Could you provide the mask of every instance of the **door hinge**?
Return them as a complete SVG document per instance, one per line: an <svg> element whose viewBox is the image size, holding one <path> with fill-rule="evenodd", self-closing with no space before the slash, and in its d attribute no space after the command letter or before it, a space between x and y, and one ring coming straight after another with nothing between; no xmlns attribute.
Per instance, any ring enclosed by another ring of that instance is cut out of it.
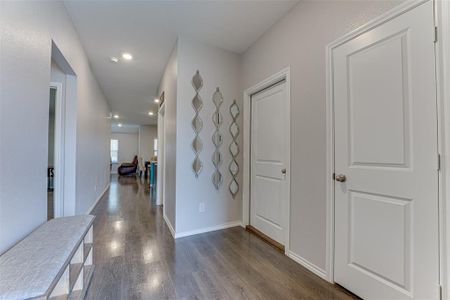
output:
<svg viewBox="0 0 450 300"><path fill-rule="evenodd" d="M442 155L438 154L437 159L437 170L440 171L441 169L441 156Z"/></svg>
<svg viewBox="0 0 450 300"><path fill-rule="evenodd" d="M439 285L439 299L442 300L443 300L443 289L442 285Z"/></svg>
<svg viewBox="0 0 450 300"><path fill-rule="evenodd" d="M436 25L434 28L434 43L437 43L438 39L438 28Z"/></svg>

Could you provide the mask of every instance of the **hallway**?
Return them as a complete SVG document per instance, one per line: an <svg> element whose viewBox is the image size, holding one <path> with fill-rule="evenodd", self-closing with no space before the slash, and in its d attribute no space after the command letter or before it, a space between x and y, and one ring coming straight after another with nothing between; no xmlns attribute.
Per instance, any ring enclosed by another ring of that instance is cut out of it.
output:
<svg viewBox="0 0 450 300"><path fill-rule="evenodd" d="M100 201L92 213L96 216L94 227L94 259L96 266L93 280L87 294L87 299L320 299L351 299L351 297L340 289L334 287L300 266L264 242L239 227L178 239L174 241L163 219L162 208L156 206L149 196L150 192L144 181L133 177L112 177L110 190Z"/></svg>

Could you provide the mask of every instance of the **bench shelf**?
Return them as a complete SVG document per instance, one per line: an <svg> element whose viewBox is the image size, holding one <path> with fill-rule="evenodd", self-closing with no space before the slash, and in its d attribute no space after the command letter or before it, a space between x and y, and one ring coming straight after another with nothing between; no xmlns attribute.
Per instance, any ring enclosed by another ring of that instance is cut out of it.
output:
<svg viewBox="0 0 450 300"><path fill-rule="evenodd" d="M17 244L0 256L0 268L1 272L0 289L0 299L50 299L54 300L81 299L85 296L94 272L94 267L92 259L93 251L93 226L94 216L84 215L80 216L66 217L54 219L43 224Z"/></svg>

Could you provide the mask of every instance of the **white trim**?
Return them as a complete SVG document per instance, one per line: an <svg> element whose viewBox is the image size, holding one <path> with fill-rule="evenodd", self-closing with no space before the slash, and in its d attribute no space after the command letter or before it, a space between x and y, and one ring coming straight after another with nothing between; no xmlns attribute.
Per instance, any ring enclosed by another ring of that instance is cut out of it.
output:
<svg viewBox="0 0 450 300"><path fill-rule="evenodd" d="M286 255L296 262L315 274L325 280L327 280L327 272L324 270L318 267L314 264L310 262L306 259L291 251L288 251Z"/></svg>
<svg viewBox="0 0 450 300"><path fill-rule="evenodd" d="M332 55L333 49L362 34L405 13L418 6L428 1L434 0L413 0L404 2L362 26L339 38L326 46L326 73L326 133L327 137L326 150L327 155L326 162L326 192L327 202L326 247L326 267L327 281L334 283L334 200L334 182L332 176L334 172L334 125L333 82L333 73L332 71L333 59Z"/></svg>
<svg viewBox="0 0 450 300"><path fill-rule="evenodd" d="M164 120L165 112L165 103L163 103L158 111L157 135L158 141L158 154L157 175L158 173L157 180L157 189L156 193L157 193L156 205L163 205L163 212L165 211L164 209L165 197L164 199L165 191L165 179L164 181L165 175L165 134L164 136L165 128Z"/></svg>
<svg viewBox="0 0 450 300"><path fill-rule="evenodd" d="M64 216L70 216L75 215L76 197L76 191L77 175L76 171L77 167L77 76L66 74L65 87L64 86L65 98L65 155L65 162L64 203Z"/></svg>
<svg viewBox="0 0 450 300"><path fill-rule="evenodd" d="M373 29L374 28L395 18L409 11L422 4L432 0L412 0L408 1L405 1L390 10L375 18L363 25L350 32L330 43L327 47L333 49L362 34Z"/></svg>
<svg viewBox="0 0 450 300"><path fill-rule="evenodd" d="M110 183L108 183L105 188L102 192L94 202L89 209L88 209L86 214L91 214L93 210L98 203L108 190L110 186Z"/></svg>
<svg viewBox="0 0 450 300"><path fill-rule="evenodd" d="M333 96L332 55L332 49L330 45L326 49L326 207L326 216L327 220L326 225L326 268L327 280L332 283L334 283L334 224L334 181L332 177L334 172L334 145L335 141L334 130L334 105Z"/></svg>
<svg viewBox="0 0 450 300"><path fill-rule="evenodd" d="M50 82L49 88L56 90L54 125L54 147L53 151L54 155L54 160L53 164L54 172L54 216L55 218L64 216L64 197L65 167L65 109L66 111L65 102L65 97L63 97L63 85L59 82Z"/></svg>
<svg viewBox="0 0 450 300"><path fill-rule="evenodd" d="M283 220L285 221L284 232L285 236L284 239L285 253L289 252L290 230L290 224L289 220L290 216L290 203L291 199L290 195L291 177L290 148L291 150L290 136L291 128L290 130L291 122L290 109L291 105L290 88L290 65L282 70L276 73L244 91L243 98L243 180L242 223L244 227L250 223L250 166L251 168L250 151L251 137L250 132L251 122L251 96L256 93L284 79L286 83L287 108L288 124L288 131L286 135L287 139L287 159L286 163L287 169L287 204L283 212Z"/></svg>
<svg viewBox="0 0 450 300"><path fill-rule="evenodd" d="M439 141L439 151L441 154L441 165L439 198L440 200L439 208L440 228L440 275L441 281L440 283L443 287L443 299L448 299L450 296L450 278L449 274L450 268L450 223L448 219L450 215L450 207L448 197L450 190L450 177L448 173L450 169L450 138L450 101L450 5L449 1L435 1L435 7L436 25L438 28L438 38L436 46L436 58L438 109L438 118L440 119L438 125L439 133L438 137Z"/></svg>
<svg viewBox="0 0 450 300"><path fill-rule="evenodd" d="M190 236L213 231L221 230L233 227L241 226L241 221L232 221L234 222L229 222L224 224L210 227L203 228L190 231L182 232L178 232L180 233L175 232L174 238L176 239ZM170 225L169 228L170 230Z"/></svg>
<svg viewBox="0 0 450 300"><path fill-rule="evenodd" d="M62 88L64 105L63 109L64 129L63 140L64 150L64 178L63 187L64 195L63 197L64 201L62 210L63 216L70 216L75 215L76 197L76 180L77 176L76 171L77 154L76 156L77 146L77 76L53 40L51 41L51 58L61 69L65 75Z"/></svg>
<svg viewBox="0 0 450 300"><path fill-rule="evenodd" d="M163 218L168 227L171 234L174 239L176 238L175 230L174 229L170 221L167 217L165 213L163 211Z"/></svg>

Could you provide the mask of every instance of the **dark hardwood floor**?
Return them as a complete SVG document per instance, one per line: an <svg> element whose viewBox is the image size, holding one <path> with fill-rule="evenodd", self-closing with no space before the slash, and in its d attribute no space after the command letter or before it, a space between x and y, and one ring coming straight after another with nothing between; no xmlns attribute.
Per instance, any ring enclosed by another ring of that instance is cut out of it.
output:
<svg viewBox="0 0 450 300"><path fill-rule="evenodd" d="M257 237L239 227L178 239L174 241L163 219L161 207L156 206L152 200L152 194L143 180L130 177L112 177L110 189L95 208L93 214L97 216L94 225L94 261L96 268L86 299L352 299L353 297L344 290L328 283L302 267Z"/></svg>

